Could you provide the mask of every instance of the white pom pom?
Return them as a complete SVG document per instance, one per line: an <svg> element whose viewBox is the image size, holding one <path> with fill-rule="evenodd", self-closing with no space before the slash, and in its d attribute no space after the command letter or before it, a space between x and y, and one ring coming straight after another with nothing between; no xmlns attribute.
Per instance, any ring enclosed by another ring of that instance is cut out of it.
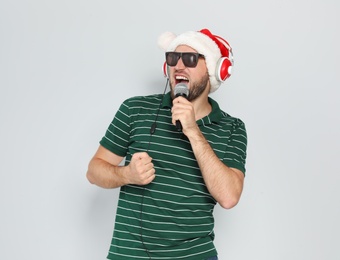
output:
<svg viewBox="0 0 340 260"><path fill-rule="evenodd" d="M174 33L170 32L166 32L162 34L161 34L158 39L158 45L161 49L166 50L167 50L168 47L173 40L177 37Z"/></svg>

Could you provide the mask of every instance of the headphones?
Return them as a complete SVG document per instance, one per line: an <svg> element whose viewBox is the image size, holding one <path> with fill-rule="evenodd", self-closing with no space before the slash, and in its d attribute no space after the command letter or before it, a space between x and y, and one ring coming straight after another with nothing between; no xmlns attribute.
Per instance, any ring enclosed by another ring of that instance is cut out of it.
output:
<svg viewBox="0 0 340 260"><path fill-rule="evenodd" d="M229 45L226 41L222 39L225 43L224 44L228 50L229 56L227 57L222 57L217 61L216 68L216 72L215 76L218 81L222 83L228 78L231 76L234 62L233 59L233 54L231 49ZM170 70L168 65L164 62L162 69L164 76L164 77L169 78L169 72Z"/></svg>
<svg viewBox="0 0 340 260"><path fill-rule="evenodd" d="M231 76L233 67L233 60L227 57L221 57L217 63L216 70L216 79L217 77L218 81L223 82L228 78Z"/></svg>
<svg viewBox="0 0 340 260"><path fill-rule="evenodd" d="M214 37L222 44L225 46L228 51L228 56L222 56L218 61L216 67L216 75L215 75L218 81L223 83L225 80L231 76L234 62L232 50L228 42L221 37L216 35Z"/></svg>

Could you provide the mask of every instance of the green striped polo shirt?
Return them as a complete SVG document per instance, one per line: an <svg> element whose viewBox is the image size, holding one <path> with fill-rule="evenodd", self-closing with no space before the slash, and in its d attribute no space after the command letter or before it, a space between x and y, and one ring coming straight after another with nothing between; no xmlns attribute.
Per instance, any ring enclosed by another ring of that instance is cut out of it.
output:
<svg viewBox="0 0 340 260"><path fill-rule="evenodd" d="M178 131L171 121L171 110L172 102L170 92L164 95L153 95L141 97L135 97L125 100L120 107L100 143L104 147L117 155L125 157L125 165L129 164L132 155L137 152L146 152L153 158L152 162L156 171L156 177L151 183L145 186L131 185L121 186L120 191L113 236L107 259L135 259L171 260L176 259L191 260L204 259L218 254L214 245L214 225L213 210L216 202L207 190L189 141L183 133ZM200 129L220 160L230 167L236 168L245 172L247 137L244 123L240 120L229 115L222 111L214 100L209 98L213 111L207 116L197 121ZM156 129L154 133L150 134L151 125L156 121Z"/></svg>

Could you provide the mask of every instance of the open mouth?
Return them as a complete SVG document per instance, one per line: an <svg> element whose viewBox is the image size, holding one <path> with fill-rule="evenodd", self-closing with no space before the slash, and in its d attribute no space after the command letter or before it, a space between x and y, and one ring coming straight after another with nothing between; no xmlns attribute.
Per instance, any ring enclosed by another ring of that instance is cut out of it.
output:
<svg viewBox="0 0 340 260"><path fill-rule="evenodd" d="M175 79L176 85L180 83L188 84L189 83L189 79L183 76L176 76Z"/></svg>

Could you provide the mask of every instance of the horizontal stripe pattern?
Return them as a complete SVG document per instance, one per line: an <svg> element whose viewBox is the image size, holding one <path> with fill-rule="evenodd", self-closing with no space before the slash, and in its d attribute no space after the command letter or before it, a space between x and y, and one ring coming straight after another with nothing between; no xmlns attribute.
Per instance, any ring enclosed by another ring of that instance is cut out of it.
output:
<svg viewBox="0 0 340 260"><path fill-rule="evenodd" d="M121 187L118 204L114 232L109 252L108 259L149 259L148 253L154 259L203 259L217 254L213 243L214 235L214 225L213 210L216 202L206 188L190 144L186 136L179 132L171 122L171 98L169 92L164 96L163 105L159 106L162 101L162 95L155 95L131 98L123 102L116 114L100 144L114 153L126 157L125 164L129 164L132 155L137 152L146 151L152 157L156 172L156 177L153 182L145 186L129 185ZM246 131L242 121L232 117L220 110L215 100L209 99L213 109L211 114L197 122L202 132L217 155L227 166L237 168L245 172L245 167L247 139ZM151 126L155 121L157 116L157 125L155 133L151 136L150 131Z"/></svg>

